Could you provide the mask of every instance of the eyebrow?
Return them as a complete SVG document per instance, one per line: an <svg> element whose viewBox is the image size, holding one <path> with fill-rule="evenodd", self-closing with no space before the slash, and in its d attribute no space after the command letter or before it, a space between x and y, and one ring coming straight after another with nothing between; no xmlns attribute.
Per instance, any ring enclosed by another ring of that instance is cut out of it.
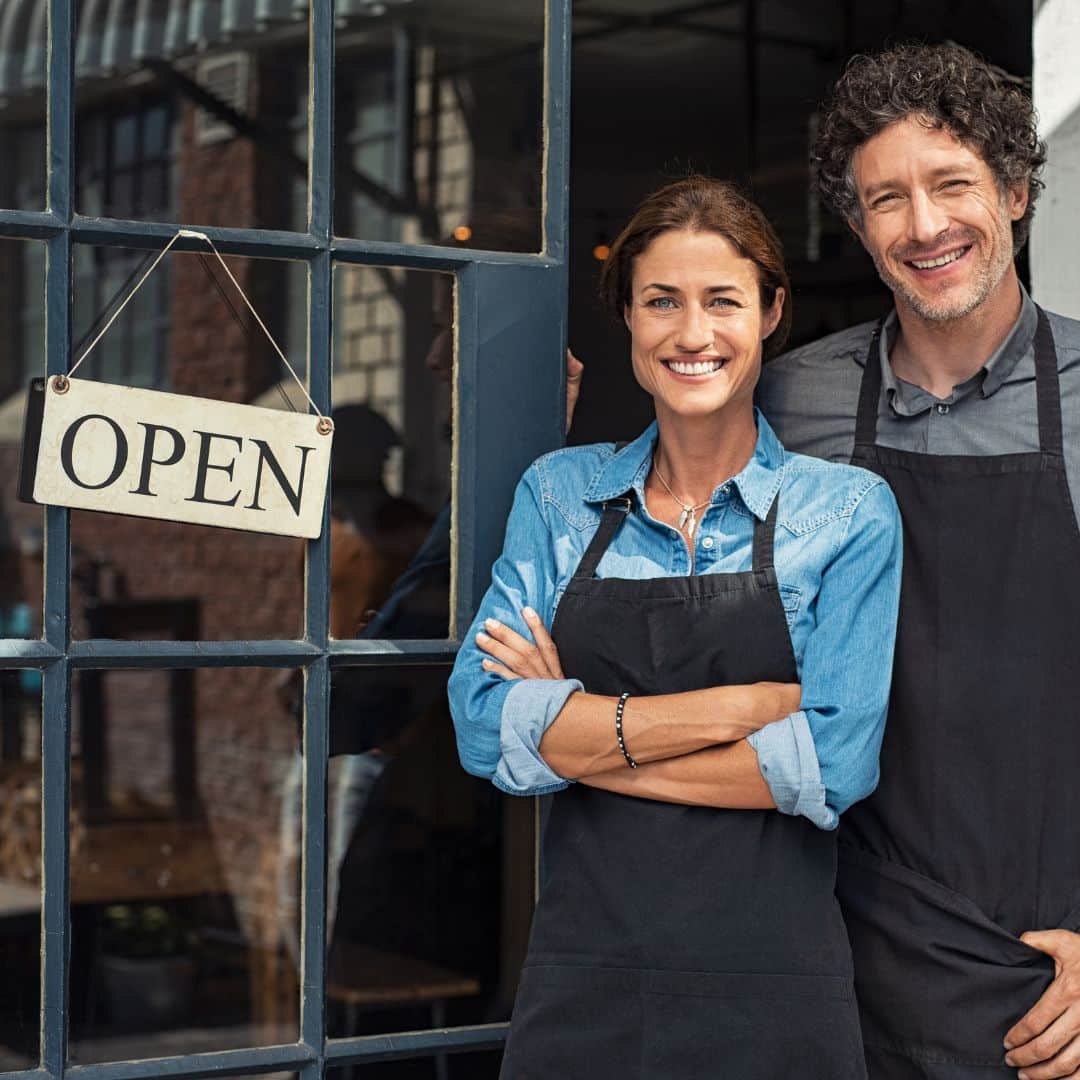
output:
<svg viewBox="0 0 1080 1080"><path fill-rule="evenodd" d="M944 176L970 172L971 165L954 163L937 167L929 171L929 177L934 180L943 178ZM892 178L873 185L866 190L863 197L869 201L882 192L894 188L902 186L900 181Z"/></svg>
<svg viewBox="0 0 1080 1080"><path fill-rule="evenodd" d="M704 291L709 294L720 293L742 293L743 290L738 286L734 284L721 284L707 287ZM665 293L676 294L680 293L682 290L675 286L656 282L645 284L642 290L655 289Z"/></svg>

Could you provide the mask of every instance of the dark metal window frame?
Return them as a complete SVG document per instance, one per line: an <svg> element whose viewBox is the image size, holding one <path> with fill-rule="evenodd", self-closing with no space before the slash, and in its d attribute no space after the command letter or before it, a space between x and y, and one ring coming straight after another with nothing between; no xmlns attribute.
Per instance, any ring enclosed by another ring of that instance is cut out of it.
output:
<svg viewBox="0 0 1080 1080"><path fill-rule="evenodd" d="M69 514L52 506L45 512L44 635L39 641L0 640L0 668L36 668L43 673L42 941L40 1066L0 1076L47 1080L140 1080L163 1076L193 1078L296 1069L305 1080L318 1080L327 1067L498 1047L506 1025L496 1024L328 1040L325 1023L325 849L330 672L332 667L449 662L457 649L453 641L331 641L329 637L329 528L307 547L303 640L189 642L71 640ZM211 666L301 666L305 674L303 836L303 918L299 1040L293 1044L81 1066L67 1063L69 919L68 811L70 782L71 676L73 669L173 668ZM452 628L467 626L497 553L512 488L528 460L561 442L563 416L569 125L570 0L546 0L544 56L544 251L536 256L337 239L332 232L334 0L313 0L309 17L309 126L308 229L303 232L203 228L224 253L305 261L309 269L308 341L310 393L323 411L331 407L332 273L338 263L452 272L456 279L456 368ZM46 211L0 210L0 236L45 241L47 252L45 283L47 373L64 373L70 363L72 254L74 242L158 249L173 236L176 225L82 217L74 209L74 0L49 0Z"/></svg>

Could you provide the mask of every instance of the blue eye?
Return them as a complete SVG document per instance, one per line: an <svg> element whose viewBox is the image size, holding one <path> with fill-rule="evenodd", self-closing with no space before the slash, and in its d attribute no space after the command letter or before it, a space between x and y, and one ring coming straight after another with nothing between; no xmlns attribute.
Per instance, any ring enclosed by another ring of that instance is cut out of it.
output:
<svg viewBox="0 0 1080 1080"><path fill-rule="evenodd" d="M648 306L664 310L672 310L675 306L675 302L671 297L665 296L659 296L651 299L646 302Z"/></svg>

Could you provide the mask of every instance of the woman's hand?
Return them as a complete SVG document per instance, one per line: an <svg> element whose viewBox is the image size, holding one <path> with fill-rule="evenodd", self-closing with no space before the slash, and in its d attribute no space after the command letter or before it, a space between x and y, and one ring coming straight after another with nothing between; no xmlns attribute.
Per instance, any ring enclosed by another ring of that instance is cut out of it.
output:
<svg viewBox="0 0 1080 1080"><path fill-rule="evenodd" d="M538 679L564 679L557 649L541 619L532 608L527 607L522 610L522 615L534 639L530 641L509 627L493 619L487 619L484 624L486 631L477 634L476 641L479 648L489 656L481 662L484 669L508 680L521 678Z"/></svg>

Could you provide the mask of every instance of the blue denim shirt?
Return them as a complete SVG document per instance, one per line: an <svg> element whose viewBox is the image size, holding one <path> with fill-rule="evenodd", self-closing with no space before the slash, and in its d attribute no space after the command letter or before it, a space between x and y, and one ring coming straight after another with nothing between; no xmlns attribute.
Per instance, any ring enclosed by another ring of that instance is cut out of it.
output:
<svg viewBox="0 0 1080 1080"><path fill-rule="evenodd" d="M474 636L491 616L530 638L520 610L531 605L550 629L560 599L599 523L603 501L633 490L638 498L598 567L598 576L640 579L678 575L741 572L751 568L754 517L763 519L779 489L775 566L802 687L801 710L756 732L749 739L780 812L803 815L822 828L835 828L839 813L874 790L888 697L899 595L902 545L899 515L890 488L873 472L786 452L760 412L754 457L738 475L716 489L695 534L693 565L681 533L648 514L643 493L657 436L655 423L617 454L610 443L562 449L536 460L520 481L508 523L503 552L493 569L491 585L463 642L448 687L462 765L510 794L529 795L559 791L569 783L550 769L539 753L540 740L572 692L584 689L578 680L504 680L484 670Z"/></svg>

